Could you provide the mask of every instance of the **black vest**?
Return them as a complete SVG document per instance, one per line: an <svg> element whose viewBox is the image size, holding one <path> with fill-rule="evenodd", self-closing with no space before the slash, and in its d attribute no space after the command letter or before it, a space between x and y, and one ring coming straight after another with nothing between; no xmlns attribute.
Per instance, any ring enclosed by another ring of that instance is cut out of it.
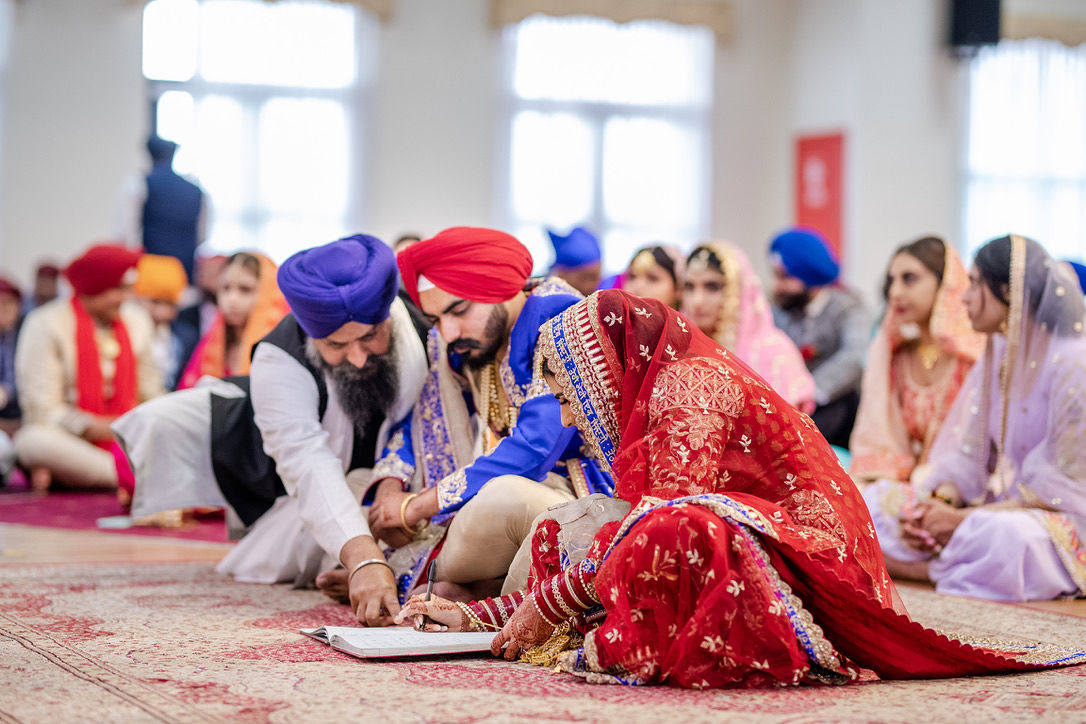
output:
<svg viewBox="0 0 1086 724"><path fill-rule="evenodd" d="M277 497L287 493L275 468L275 461L264 452L261 434L255 423L248 376L226 378L246 392L244 396L230 398L211 393L211 455L213 471L223 496L245 524L250 526L271 507ZM303 366L316 382L319 396L317 415L322 420L327 409L328 393L324 375L310 363L305 354L306 336L292 315L288 315L257 344L271 344L281 349ZM348 470L372 467L375 461L378 433L384 418L384 414L374 417L364 432L355 427L351 461Z"/></svg>

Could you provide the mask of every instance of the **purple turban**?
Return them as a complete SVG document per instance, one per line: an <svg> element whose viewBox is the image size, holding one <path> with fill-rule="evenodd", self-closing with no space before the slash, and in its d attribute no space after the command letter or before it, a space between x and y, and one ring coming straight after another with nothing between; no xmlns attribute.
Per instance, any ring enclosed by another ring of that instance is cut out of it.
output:
<svg viewBox="0 0 1086 724"><path fill-rule="evenodd" d="M548 228L547 233L555 250L555 260L552 268L574 269L601 262L601 252L599 243L595 236L583 227L575 227L567 235L563 236Z"/></svg>
<svg viewBox="0 0 1086 724"><path fill-rule="evenodd" d="M808 287L817 287L830 284L837 280L840 271L839 265L822 236L813 230L800 227L796 227L778 234L771 243L770 249L771 253L779 256L781 263L789 275L798 278Z"/></svg>
<svg viewBox="0 0 1086 724"><path fill-rule="evenodd" d="M301 328L311 338L325 338L350 321L371 325L377 324L387 319L398 288L396 260L391 248L375 237L359 234L295 253L279 267L277 279L280 288Z"/></svg>

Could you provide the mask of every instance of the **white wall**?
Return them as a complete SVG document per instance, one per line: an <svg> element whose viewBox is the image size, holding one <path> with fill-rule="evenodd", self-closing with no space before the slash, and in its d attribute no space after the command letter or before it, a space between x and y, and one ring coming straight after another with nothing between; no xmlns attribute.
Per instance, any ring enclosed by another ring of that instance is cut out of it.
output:
<svg viewBox="0 0 1086 724"><path fill-rule="evenodd" d="M14 18L14 0L0 0L0 139L3 139L3 124L7 99L7 72ZM0 231L0 274L5 274L11 272L3 265L4 255L4 237ZM4 155L4 147L0 142L0 169L2 169ZM0 199L3 199L3 191L4 177L0 172ZM0 204L0 229L2 229L3 215L2 204Z"/></svg>
<svg viewBox="0 0 1086 724"><path fill-rule="evenodd" d="M845 131L845 279L873 300L893 247L921 235L935 233L956 244L959 240L959 165L961 97L956 64L945 47L945 3L939 0L806 0L798 7L793 64L793 135L826 130Z"/></svg>
<svg viewBox="0 0 1086 724"><path fill-rule="evenodd" d="M395 17L382 28L378 64L378 82L375 90L372 164L368 170L367 229L388 240L406 230L429 235L452 225L485 225L493 223L496 133L499 92L500 33L488 27L486 0L397 0Z"/></svg>
<svg viewBox="0 0 1086 724"><path fill-rule="evenodd" d="M791 221L793 144L796 133L838 128L847 132L846 231L848 279L872 295L891 247L922 232L957 237L958 114L953 63L942 48L942 0L735 0L737 36L716 49L712 152L712 235L743 245L761 269L768 236ZM0 160L0 264L26 278L38 257L51 255L62 261L105 232L119 183L143 164L142 142L146 133L144 86L140 73L140 5L123 0L32 0L17 5L5 99ZM387 238L407 229L430 233L452 224L497 224L496 192L501 52L500 33L488 26L486 0L397 0L396 16L380 30L377 73L367 125L362 215L364 229Z"/></svg>
<svg viewBox="0 0 1086 724"><path fill-rule="evenodd" d="M791 0L736 0L734 7L738 31L734 40L718 45L714 75L715 99L712 127L713 162L711 231L714 238L733 242L746 250L757 268L764 267L767 240L774 231L787 223L791 215L791 149L787 142L790 132L790 108L793 83L790 49L794 31L795 3Z"/></svg>
<svg viewBox="0 0 1086 724"><path fill-rule="evenodd" d="M17 4L13 16L13 33L3 106L0 217L0 267L9 268L27 282L34 262L45 256L64 261L84 246L108 233L111 210L123 178L140 168L144 154L141 142L146 132L146 114L141 69L141 13L139 4L115 0L36 0Z"/></svg>

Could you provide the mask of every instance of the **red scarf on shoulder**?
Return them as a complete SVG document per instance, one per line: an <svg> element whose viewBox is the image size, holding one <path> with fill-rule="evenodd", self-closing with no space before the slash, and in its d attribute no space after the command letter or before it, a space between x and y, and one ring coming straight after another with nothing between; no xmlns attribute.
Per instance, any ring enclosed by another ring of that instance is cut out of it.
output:
<svg viewBox="0 0 1086 724"><path fill-rule="evenodd" d="M137 384L136 361L126 327L119 318L112 323L112 331L120 349L116 362L111 397L106 399L99 352L95 334L96 324L77 297L73 297L72 302L76 324L76 370L77 404L79 409L96 415L119 416L134 408L137 402Z"/></svg>

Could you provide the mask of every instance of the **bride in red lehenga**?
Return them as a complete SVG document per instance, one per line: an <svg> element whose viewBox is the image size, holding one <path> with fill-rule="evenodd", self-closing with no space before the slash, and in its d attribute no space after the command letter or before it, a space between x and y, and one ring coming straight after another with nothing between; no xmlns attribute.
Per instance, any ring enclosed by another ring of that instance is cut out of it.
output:
<svg viewBox="0 0 1086 724"><path fill-rule="evenodd" d="M602 525L587 551L571 548L557 520L544 521L535 532L527 593L468 603L412 598L398 619L429 615L428 630L498 630L492 651L510 660L523 652L533 661L546 642L580 640L566 632L583 632L583 645L559 654L558 667L596 682L659 683L698 688L783 685L807 681L842 682L857 678L862 667L884 678L941 677L1028 669L1086 660L1081 652L977 648L921 626L909 618L891 582L864 502L809 418L789 405L746 365L666 306L618 291L600 291L543 325L536 353L541 375L563 406L563 421L577 426L600 460L611 466L617 485L614 496L632 505L627 515Z"/></svg>

